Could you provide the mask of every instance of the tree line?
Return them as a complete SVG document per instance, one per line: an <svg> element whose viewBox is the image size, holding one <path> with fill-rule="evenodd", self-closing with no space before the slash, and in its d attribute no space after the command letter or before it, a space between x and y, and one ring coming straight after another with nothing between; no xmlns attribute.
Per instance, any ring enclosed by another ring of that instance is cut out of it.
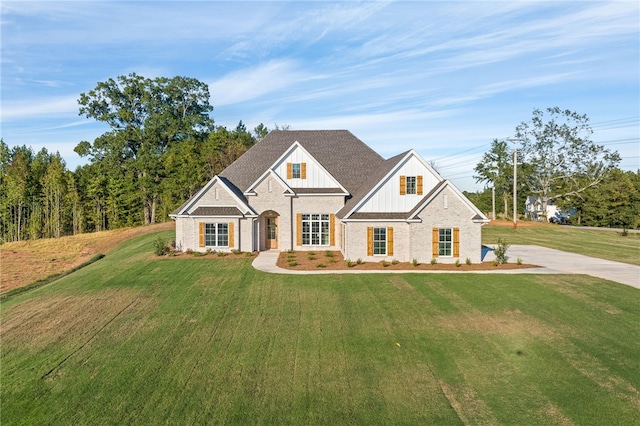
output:
<svg viewBox="0 0 640 426"><path fill-rule="evenodd" d="M91 142L82 141L74 149L79 155L88 159L88 163L71 172L58 152L49 152L44 148L36 153L28 146L8 147L4 140L0 140L0 237L2 242L53 237L168 221L168 214L198 190L212 177L221 171L270 131L262 123L250 132L241 121L233 130L214 124L207 85L195 79L183 77L148 79L134 73L98 83L95 89L81 94L78 101L80 115L108 124L109 130Z"/></svg>
<svg viewBox="0 0 640 426"><path fill-rule="evenodd" d="M591 136L593 132L587 116L555 107L544 110L535 109L530 121L520 123L516 128L513 137L506 140L494 139L491 146L474 169L476 181L488 184L484 191L474 194L466 194L484 211L492 211L494 202L503 210L503 217L508 219L513 200L514 168L514 152L516 159L517 212L523 212L527 196L534 196L542 206L543 218L547 215L547 206L552 203L567 212L573 212L568 221L577 225L624 228L638 228L640 224L640 172L623 171L617 167L620 161L619 154L593 142ZM496 200L491 200L494 189Z"/></svg>

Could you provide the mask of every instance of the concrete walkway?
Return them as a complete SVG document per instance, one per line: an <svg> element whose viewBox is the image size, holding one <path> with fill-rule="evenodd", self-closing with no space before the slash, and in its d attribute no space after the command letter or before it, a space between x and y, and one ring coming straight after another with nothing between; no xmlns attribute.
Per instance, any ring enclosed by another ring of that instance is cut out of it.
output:
<svg viewBox="0 0 640 426"><path fill-rule="evenodd" d="M255 269L269 273L292 274L316 274L382 273L386 274L397 273L467 273L490 274L585 274L631 286L640 289L640 267L632 265L595 258L531 245L514 245L509 247L507 254L513 263L519 258L525 263L539 265L540 268L517 269L513 270L466 271L441 271L407 270L403 271L393 270L377 270L369 271L347 270L327 270L297 271L280 268L276 265L280 252L276 250L264 251L259 253L252 264ZM493 261L493 253L489 253L485 259L487 261Z"/></svg>

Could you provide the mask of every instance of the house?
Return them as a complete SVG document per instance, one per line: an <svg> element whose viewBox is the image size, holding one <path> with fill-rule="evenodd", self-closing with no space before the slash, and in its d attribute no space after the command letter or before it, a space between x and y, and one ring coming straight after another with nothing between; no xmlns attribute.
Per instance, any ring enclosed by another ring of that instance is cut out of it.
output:
<svg viewBox="0 0 640 426"><path fill-rule="evenodd" d="M558 216L559 212L557 207L552 200L548 200L546 204L546 212L543 211L543 203L541 197L535 196L528 196L525 202L525 216L534 221L544 221L547 217L550 222L553 218Z"/></svg>
<svg viewBox="0 0 640 426"><path fill-rule="evenodd" d="M346 259L370 261L392 260L428 262L435 257L439 263L454 263L457 259L481 262L481 226L489 221L452 183L444 179L413 149L386 160L347 130L291 131L275 130L271 132L218 175L213 177L203 188L170 215L176 222L176 245L179 250L205 251L308 250L340 250Z"/></svg>

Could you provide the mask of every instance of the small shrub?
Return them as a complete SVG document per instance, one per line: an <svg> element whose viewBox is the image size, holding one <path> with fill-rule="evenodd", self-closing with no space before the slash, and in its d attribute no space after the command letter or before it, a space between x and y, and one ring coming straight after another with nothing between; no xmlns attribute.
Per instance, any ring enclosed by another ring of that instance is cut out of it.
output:
<svg viewBox="0 0 640 426"><path fill-rule="evenodd" d="M164 239L160 236L158 236L155 240L153 244L154 249L154 253L158 256L161 256L167 253L168 251L167 243L165 239Z"/></svg>
<svg viewBox="0 0 640 426"><path fill-rule="evenodd" d="M211 248L207 248L204 254L207 255L211 253L212 252Z"/></svg>
<svg viewBox="0 0 640 426"><path fill-rule="evenodd" d="M415 257L412 262L413 266L416 267L420 264L419 263L417 259Z"/></svg>
<svg viewBox="0 0 640 426"><path fill-rule="evenodd" d="M334 253L330 251L325 251L325 256L329 258L333 258L334 257Z"/></svg>
<svg viewBox="0 0 640 426"><path fill-rule="evenodd" d="M493 265L493 266L497 267L499 264L498 260L494 259L492 263Z"/></svg>
<svg viewBox="0 0 640 426"><path fill-rule="evenodd" d="M288 264L290 267L294 267L298 265L299 264L295 261L289 261Z"/></svg>
<svg viewBox="0 0 640 426"><path fill-rule="evenodd" d="M185 253L188 254L192 254L195 252L191 249L187 249Z"/></svg>
<svg viewBox="0 0 640 426"><path fill-rule="evenodd" d="M400 262L396 259L393 259L391 263L394 265L396 265Z"/></svg>
<svg viewBox="0 0 640 426"><path fill-rule="evenodd" d="M193 251L192 253L194 257L200 257L204 255L204 253L203 252Z"/></svg>
<svg viewBox="0 0 640 426"><path fill-rule="evenodd" d="M252 257L252 253L250 252L245 252L245 257Z"/></svg>
<svg viewBox="0 0 640 426"><path fill-rule="evenodd" d="M430 262L432 264L430 265L435 265L437 264L437 260L436 258L432 258Z"/></svg>
<svg viewBox="0 0 640 426"><path fill-rule="evenodd" d="M522 265L523 263L522 259L518 257L516 262L518 266L519 265Z"/></svg>
<svg viewBox="0 0 640 426"><path fill-rule="evenodd" d="M507 255L507 251L510 246L510 245L506 243L506 241L499 237L498 241L498 245L494 250L495 258L498 263L503 264L507 263L507 262L509 258Z"/></svg>
<svg viewBox="0 0 640 426"><path fill-rule="evenodd" d="M390 265L389 262L385 261L387 260L382 260L381 263L383 267L388 267Z"/></svg>
<svg viewBox="0 0 640 426"><path fill-rule="evenodd" d="M239 249L236 249L232 250L232 252L234 255L238 255L242 253L241 252Z"/></svg>
<svg viewBox="0 0 640 426"><path fill-rule="evenodd" d="M470 265L472 264L471 259L467 257L465 261L466 265Z"/></svg>
<svg viewBox="0 0 640 426"><path fill-rule="evenodd" d="M176 256L176 252L174 251L169 251L167 254L167 256L173 257Z"/></svg>
<svg viewBox="0 0 640 426"><path fill-rule="evenodd" d="M317 268L324 268L327 266L323 263L319 263L315 266L317 266Z"/></svg>
<svg viewBox="0 0 640 426"><path fill-rule="evenodd" d="M224 257L228 254L227 253L222 251L218 251L217 254L218 257Z"/></svg>
<svg viewBox="0 0 640 426"><path fill-rule="evenodd" d="M316 259L315 255L310 253L307 257L308 257L308 260L314 260Z"/></svg>
<svg viewBox="0 0 640 426"><path fill-rule="evenodd" d="M352 260L348 259L346 261L348 267L350 268L354 266L354 264Z"/></svg>
<svg viewBox="0 0 640 426"><path fill-rule="evenodd" d="M364 262L363 261L361 258L358 258L356 261L357 264L360 265Z"/></svg>
<svg viewBox="0 0 640 426"><path fill-rule="evenodd" d="M459 259L456 259L455 265L456 267L460 267L461 265L461 263Z"/></svg>

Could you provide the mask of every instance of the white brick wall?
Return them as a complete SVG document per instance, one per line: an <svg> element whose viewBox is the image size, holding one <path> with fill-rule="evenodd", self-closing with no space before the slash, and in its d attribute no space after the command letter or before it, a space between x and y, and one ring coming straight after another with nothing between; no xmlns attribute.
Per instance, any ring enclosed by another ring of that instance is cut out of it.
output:
<svg viewBox="0 0 640 426"><path fill-rule="evenodd" d="M460 228L460 258L438 256L437 263L454 263L458 258L462 264L468 258L474 263L479 263L481 259L481 224L474 223L470 220L475 214L466 204L462 202L455 193L446 187L418 216L423 222L412 224L411 240L414 256L420 263L429 262L433 258L432 247L432 228ZM445 209L445 195L447 199L447 206Z"/></svg>

